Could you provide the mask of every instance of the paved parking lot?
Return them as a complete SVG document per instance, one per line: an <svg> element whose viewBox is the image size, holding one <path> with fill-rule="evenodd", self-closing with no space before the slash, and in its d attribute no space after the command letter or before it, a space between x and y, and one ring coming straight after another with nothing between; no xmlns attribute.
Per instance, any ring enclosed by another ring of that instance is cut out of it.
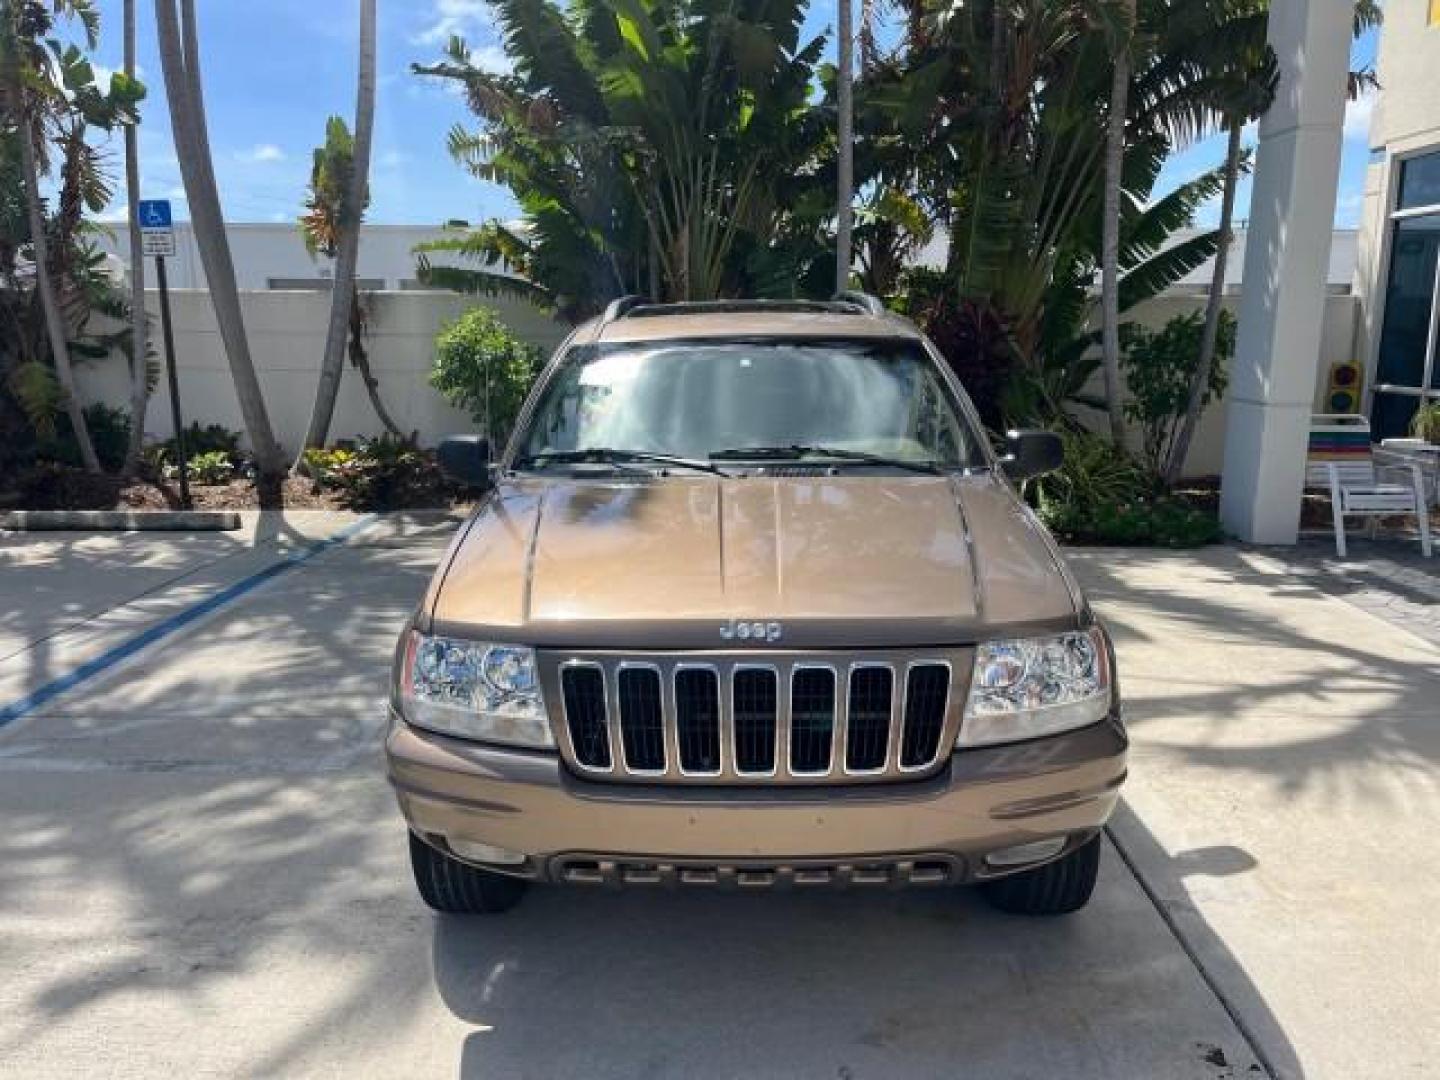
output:
<svg viewBox="0 0 1440 1080"><path fill-rule="evenodd" d="M53 693L61 679L354 522L336 515L296 515L230 536L0 536L0 707L29 702L0 735L0 1076L649 1076L1154 1078L1428 1076L1440 1058L1440 946L1430 925L1440 896L1440 860L1431 835L1440 814L1440 652L1419 637L1332 597L1269 556L1220 548L1198 554L1082 552L1071 559L1116 633L1136 752L1093 905L1069 920L1037 921L997 915L967 892L742 895L535 889L517 911L493 920L436 919L413 896L400 821L381 775L378 748L389 647L454 527L447 519L384 517L70 687Z"/></svg>

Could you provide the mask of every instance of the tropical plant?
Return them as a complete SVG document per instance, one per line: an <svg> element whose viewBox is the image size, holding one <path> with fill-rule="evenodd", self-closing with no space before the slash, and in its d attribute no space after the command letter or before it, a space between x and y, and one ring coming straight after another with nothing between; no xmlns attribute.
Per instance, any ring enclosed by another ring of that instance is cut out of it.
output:
<svg viewBox="0 0 1440 1080"><path fill-rule="evenodd" d="M102 93L81 47L53 38L61 18L79 22L87 46L96 47L100 17L90 0L10 0L0 8L0 116L23 183L29 262L44 324L49 365L34 348L19 364L10 389L33 403L44 398L65 410L84 468L97 473L102 468L90 438L74 382L67 311L79 303L71 260L84 209L101 210L110 198L109 183L102 170L99 151L87 142L88 127L109 129L137 122L136 105L145 92L139 83L121 73L112 78L109 90ZM50 170L53 148L63 160L59 213L50 218L41 191L41 180Z"/></svg>
<svg viewBox="0 0 1440 1080"><path fill-rule="evenodd" d="M349 447L337 447L328 448L310 448L304 451L304 471L321 487L334 486L346 468L356 460L357 452Z"/></svg>
<svg viewBox="0 0 1440 1080"><path fill-rule="evenodd" d="M852 0L837 0L837 63L835 95L837 118L836 292L849 288L853 260L854 192L854 145L853 124L854 116L853 93L854 86L853 55L854 38Z"/></svg>
<svg viewBox="0 0 1440 1080"><path fill-rule="evenodd" d="M995 388L977 402L987 423L1053 418L1067 398L1075 397L1098 366L1092 285L1102 262L1107 112L1112 86L1111 42L1094 0L980 0L963 5L913 10L906 54L876 65L862 89L861 160L882 182L904 186L948 241L940 291L916 312L968 386L979 378ZM1154 201L1150 196L1172 144L1164 132L1129 124L1121 158L1116 303L1121 313L1170 285L1214 253L1216 237L1205 232L1172 245L1173 232L1191 224L1196 207L1219 191L1219 175L1207 174Z"/></svg>
<svg viewBox="0 0 1440 1080"><path fill-rule="evenodd" d="M1166 486L1173 486L1180 476L1211 384L1221 330L1222 302L1230 251L1234 241L1233 219L1239 176L1248 169L1248 156L1241 144L1244 124L1259 118L1272 102L1279 73L1275 58L1266 40L1269 0L1227 0L1195 4L1198 26L1181 30L1194 49L1179 63L1195 63L1203 74L1183 97L1170 96L1165 88L1151 94L1156 104L1147 114L1150 120L1184 137L1193 137L1212 127L1226 133L1217 253L1213 261L1198 352L1189 374L1186 406L1178 430L1159 471ZM1150 86L1164 88L1177 81L1174 61L1165 57L1152 66Z"/></svg>
<svg viewBox="0 0 1440 1080"><path fill-rule="evenodd" d="M192 457L187 457L187 472L190 480L199 485L223 485L234 479L236 468L229 455L223 451L215 450L197 454ZM179 476L178 465L167 465L163 473L168 480Z"/></svg>
<svg viewBox="0 0 1440 1080"><path fill-rule="evenodd" d="M184 443L188 459L210 453L221 453L239 470L244 462L244 456L241 450L242 433L227 428L220 424L201 425L198 421L193 421L184 431ZM178 448L176 439L172 437L147 447L144 453L145 461L158 473L178 463Z"/></svg>
<svg viewBox="0 0 1440 1080"><path fill-rule="evenodd" d="M319 378L311 418L303 442L302 449L325 445L334 411L348 342L361 339L352 315L358 308L356 278L362 217L368 202L368 182L375 102L376 64L376 0L361 0L355 136L352 140L341 119L333 116L327 126L326 146L316 152L306 216L302 221L312 258L321 249L334 260L330 316ZM366 378L366 386L378 414L390 430L399 433L378 402L373 379Z"/></svg>
<svg viewBox="0 0 1440 1080"><path fill-rule="evenodd" d="M476 176L509 187L523 213L518 226L493 221L420 247L422 279L486 296L502 292L541 301L571 320L595 313L611 298L630 292L677 300L777 291L793 296L823 259L828 290L833 262L815 236L834 212L825 159L834 149L833 125L811 95L823 40L801 41L804 0L757 0L740 8L697 0L581 0L563 7L551 0L495 0L514 74L496 74L477 67L463 40L452 40L441 62L414 70L458 83L483 126L477 134L457 127L448 147L455 160ZM479 267L434 266L427 257L445 251Z"/></svg>
<svg viewBox="0 0 1440 1080"><path fill-rule="evenodd" d="M1166 481L1166 487L1174 483L1166 474L1183 421L1189 414L1191 378L1206 330L1206 317L1198 311L1174 316L1157 331L1133 322L1121 326L1122 357L1121 365L1129 395L1125 402L1127 417L1138 425L1141 435L1142 456L1153 475ZM1235 349L1236 319L1227 312L1222 312L1218 319L1213 355L1216 362L1207 365L1207 381L1200 405L1201 410L1222 396L1228 382L1227 364Z"/></svg>
<svg viewBox="0 0 1440 1080"><path fill-rule="evenodd" d="M497 448L506 442L530 388L541 368L542 356L538 349L517 337L486 307L471 308L437 335L435 363L429 383L452 404L467 411L477 426Z"/></svg>
<svg viewBox="0 0 1440 1080"><path fill-rule="evenodd" d="M1118 0L1111 34L1112 72L1106 122L1101 254L1101 299L1102 353L1106 408L1112 440L1121 445L1125 443L1120 374L1120 346L1119 259L1121 212L1129 87L1132 74L1133 50L1137 17L1136 0Z"/></svg>
<svg viewBox="0 0 1440 1080"><path fill-rule="evenodd" d="M131 422L127 411L96 402L83 408L86 428L101 465L106 471L115 471L122 467L130 440ZM79 447L67 414L61 412L51 434L40 439L36 447L36 455L38 459L76 467L83 466Z"/></svg>
<svg viewBox="0 0 1440 1080"><path fill-rule="evenodd" d="M1190 547L1216 542L1222 534L1214 512L1176 497L1157 494L1154 476L1150 469L1105 434L1068 427L1060 432L1064 443L1064 463L1060 469L1026 484L1026 494L1047 526L1068 542L1077 543Z"/></svg>
<svg viewBox="0 0 1440 1080"><path fill-rule="evenodd" d="M1233 220L1238 177L1248 168L1248 153L1242 145L1243 126L1261 117L1272 103L1278 81L1278 65L1266 39L1270 0L1194 0L1180 8L1172 3L1161 4L1157 14L1162 44L1142 91L1148 104L1142 119L1165 128L1181 139L1190 139L1213 130L1226 134L1218 247L1207 295L1204 326L1197 360L1191 372L1187 410L1162 471L1165 484L1172 485L1179 479L1204 403L1216 356L1228 255L1234 239ZM1375 0L1354 0L1352 25L1355 36L1381 23L1382 13ZM1349 72L1346 89L1352 99L1378 86L1373 71L1363 68Z"/></svg>
<svg viewBox="0 0 1440 1080"><path fill-rule="evenodd" d="M411 507L429 507L445 504L446 486L433 453L420 448L412 437L397 438L389 434L362 441L345 459L331 459L322 484L337 491L347 507L359 510L390 510Z"/></svg>
<svg viewBox="0 0 1440 1080"><path fill-rule="evenodd" d="M213 172L201 77L198 27L193 0L173 0L156 0L156 19L163 72L176 149L195 236L244 423L256 461L258 498L261 508L272 509L282 506L286 460L274 434L249 348L230 249Z"/></svg>
<svg viewBox="0 0 1440 1080"><path fill-rule="evenodd" d="M353 184L355 173L355 143L341 117L331 117L327 124L325 144L314 151L310 184L300 227L305 246L311 256L335 259L341 250L347 229L358 229L364 210L363 203L357 210L349 203L356 193ZM378 380L370 370L367 342L367 312L360 296L352 263L348 277L351 299L347 309L349 358L362 380L372 407L388 432L398 437L404 434L390 415L380 396ZM338 381L330 385L323 370L317 398L323 393L332 395L328 411L333 416L333 392L338 389ZM326 417L324 433L319 433L319 443L327 437L330 420ZM336 274L337 287L344 272L337 259ZM303 470L306 460L303 450L299 465ZM332 317L336 310L332 299Z"/></svg>
<svg viewBox="0 0 1440 1080"><path fill-rule="evenodd" d="M1430 400L1422 403L1412 417L1410 431L1414 437L1421 438L1434 445L1440 445L1440 401Z"/></svg>

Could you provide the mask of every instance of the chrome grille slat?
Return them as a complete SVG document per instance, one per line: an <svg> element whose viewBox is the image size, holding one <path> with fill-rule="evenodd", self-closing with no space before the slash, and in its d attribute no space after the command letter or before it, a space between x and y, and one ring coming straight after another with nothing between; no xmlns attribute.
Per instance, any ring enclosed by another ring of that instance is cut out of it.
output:
<svg viewBox="0 0 1440 1080"><path fill-rule="evenodd" d="M562 698L567 730L577 763L583 768L594 771L610 771L614 759L607 720L606 683L603 667L597 663L576 661L567 663L562 674Z"/></svg>
<svg viewBox="0 0 1440 1080"><path fill-rule="evenodd" d="M907 668L900 724L900 749L898 759L902 772L923 769L934 757L941 738L952 675L950 665L932 662L911 663Z"/></svg>
<svg viewBox="0 0 1440 1080"><path fill-rule="evenodd" d="M831 767L831 750L836 722L837 674L832 666L797 664L792 668L790 684L790 702L791 724L787 758L788 768L792 775L826 775Z"/></svg>
<svg viewBox="0 0 1440 1080"><path fill-rule="evenodd" d="M778 728L779 688L778 672L772 667L743 665L732 670L731 689L734 759L735 773L741 776L773 776L776 769L776 737Z"/></svg>
<svg viewBox="0 0 1440 1080"><path fill-rule="evenodd" d="M621 663L614 681L620 731L620 740L626 768L631 772L663 775L666 768L665 726L663 718L662 681L659 667L651 664Z"/></svg>
<svg viewBox="0 0 1440 1080"><path fill-rule="evenodd" d="M718 775L722 772L723 743L718 672L711 666L678 665L672 679L674 706L668 726L675 729L677 736L679 772L690 775Z"/></svg>
<svg viewBox="0 0 1440 1080"><path fill-rule="evenodd" d="M846 772L852 774L883 772L886 766L894 711L894 669L887 664L860 664L851 666L847 689L847 715L844 766Z"/></svg>
<svg viewBox="0 0 1440 1080"><path fill-rule="evenodd" d="M957 684L956 672L969 672L972 654L964 648L879 656L856 651L824 655L783 650L743 653L542 654L541 669L548 701L558 702L554 725L563 756L580 773L604 780L676 784L853 784L911 779L940 769L958 733L965 686Z"/></svg>

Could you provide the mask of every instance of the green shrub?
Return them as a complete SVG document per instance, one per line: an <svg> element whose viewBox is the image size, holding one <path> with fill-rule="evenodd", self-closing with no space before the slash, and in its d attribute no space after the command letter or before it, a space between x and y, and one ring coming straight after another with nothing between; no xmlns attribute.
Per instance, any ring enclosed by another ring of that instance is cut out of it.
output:
<svg viewBox="0 0 1440 1080"><path fill-rule="evenodd" d="M1182 420L1188 408L1190 381L1198 362L1204 323L1203 313L1198 311L1174 316L1157 331L1135 323L1125 323L1121 328L1123 349L1121 364L1130 395L1124 406L1126 416L1140 427L1143 438L1143 455L1153 474L1163 474ZM1224 394L1236 336L1236 318L1222 310L1217 332L1215 357L1201 410Z"/></svg>
<svg viewBox="0 0 1440 1080"><path fill-rule="evenodd" d="M243 434L218 424L201 426L197 420L184 429L186 455L192 465L197 458L210 453L222 453L237 470L244 463L244 456L239 445ZM163 475L166 467L174 465L178 459L176 441L173 437L147 447L144 456L153 469Z"/></svg>
<svg viewBox="0 0 1440 1080"><path fill-rule="evenodd" d="M1411 433L1414 437L1421 438L1432 444L1440 445L1440 401L1432 401L1423 402L1417 409L1411 421Z"/></svg>
<svg viewBox="0 0 1440 1080"><path fill-rule="evenodd" d="M337 450L321 452L332 456L324 460L324 473L316 478L323 486L337 491L348 508L359 510L384 510L445 505L447 490L434 454L418 447L413 436L404 439L384 435L372 439L362 440L355 451Z"/></svg>
<svg viewBox="0 0 1440 1080"><path fill-rule="evenodd" d="M429 383L452 404L468 412L476 425L498 449L507 440L527 394L541 368L541 352L532 345L520 339L487 308L477 307L462 314L456 321L443 327L436 339L436 356Z"/></svg>
<svg viewBox="0 0 1440 1080"><path fill-rule="evenodd" d="M116 472L122 467L128 446L131 428L128 411L96 402L84 408L83 413L91 440L102 467L107 471ZM62 412L56 418L53 436L36 441L35 455L38 459L78 467L82 465L80 453L68 415Z"/></svg>
<svg viewBox="0 0 1440 1080"><path fill-rule="evenodd" d="M1071 543L1132 546L1197 547L1223 540L1223 531L1215 514L1172 496L1160 496L1124 503L1102 503L1086 508L1068 506L1052 513L1040 512L1046 524L1061 538Z"/></svg>
<svg viewBox="0 0 1440 1080"><path fill-rule="evenodd" d="M1054 514L1106 504L1122 504L1146 497L1154 493L1154 478L1144 465L1105 435L1083 431L1066 430L1059 433L1064 445L1064 462L1060 469L1037 479L1027 486L1027 492L1043 514Z"/></svg>
<svg viewBox="0 0 1440 1080"><path fill-rule="evenodd" d="M222 450L210 450L191 457L187 457L187 470L190 482L200 485L222 485L235 478L237 467L229 454ZM179 474L178 464L169 464L164 467L164 476L168 479L177 479Z"/></svg>
<svg viewBox="0 0 1440 1080"><path fill-rule="evenodd" d="M328 449L316 448L308 448L302 453L307 474L321 487L334 486L337 478L342 471L355 460L358 452L350 447L338 447Z"/></svg>
<svg viewBox="0 0 1440 1080"><path fill-rule="evenodd" d="M1216 542L1223 537L1215 513L1201 509L1177 497L1157 495L1154 477L1146 467L1104 435L1075 431L1061 433L1065 444L1065 460L1060 470L1029 483L1026 492L1049 529L1070 543L1190 547Z"/></svg>

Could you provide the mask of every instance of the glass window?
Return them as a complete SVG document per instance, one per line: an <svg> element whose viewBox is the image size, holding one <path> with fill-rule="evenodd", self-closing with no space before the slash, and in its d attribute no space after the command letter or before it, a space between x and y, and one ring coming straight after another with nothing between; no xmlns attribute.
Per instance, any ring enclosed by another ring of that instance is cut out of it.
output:
<svg viewBox="0 0 1440 1080"><path fill-rule="evenodd" d="M928 354L916 343L905 341L790 341L774 340L586 346L572 352L568 363L547 387L522 445L524 455L596 448L671 454L703 459L716 450L817 445L945 465L979 464L983 461L975 439Z"/></svg>
<svg viewBox="0 0 1440 1080"><path fill-rule="evenodd" d="M1403 219L1395 223L1386 293L1376 381L1419 391L1424 380L1438 265L1440 261L1440 213ZM1375 394L1372 426L1378 438L1404 435L1419 399L1418 395L1380 391ZM1431 385L1436 387L1440 371L1431 370Z"/></svg>
<svg viewBox="0 0 1440 1080"><path fill-rule="evenodd" d="M1440 206L1440 152L1435 152L1402 161L1398 204L1397 209L1408 209L1435 205Z"/></svg>

